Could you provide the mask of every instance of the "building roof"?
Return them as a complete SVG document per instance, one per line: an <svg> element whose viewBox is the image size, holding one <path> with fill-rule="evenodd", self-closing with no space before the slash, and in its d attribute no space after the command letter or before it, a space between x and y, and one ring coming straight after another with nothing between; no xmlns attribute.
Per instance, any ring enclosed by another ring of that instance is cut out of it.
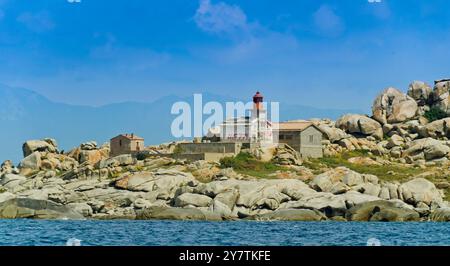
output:
<svg viewBox="0 0 450 266"><path fill-rule="evenodd" d="M284 122L276 123L275 126L278 126L278 130L281 131L302 131L307 128L314 125L312 122L308 121L287 121L289 122Z"/></svg>
<svg viewBox="0 0 450 266"><path fill-rule="evenodd" d="M133 134L121 134L113 138L122 137L132 140L144 140L144 138L138 136L132 133Z"/></svg>

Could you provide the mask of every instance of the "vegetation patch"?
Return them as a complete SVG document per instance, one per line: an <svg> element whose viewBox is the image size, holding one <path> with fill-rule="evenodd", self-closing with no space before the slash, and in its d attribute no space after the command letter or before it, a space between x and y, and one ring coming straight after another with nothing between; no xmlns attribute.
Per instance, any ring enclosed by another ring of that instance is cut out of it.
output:
<svg viewBox="0 0 450 266"><path fill-rule="evenodd" d="M362 174L369 174L376 175L380 180L392 182L394 181L403 182L410 180L413 177L420 176L430 181L435 184L442 182L449 182L450 172L446 169L440 166L431 166L423 168L415 166L394 163L387 165L365 165L350 163L347 159L354 157L367 157L375 160L377 156L369 155L367 151L359 150L353 151L345 152L337 156L326 157L317 159L310 159L304 162L303 165L311 169L316 175L324 172L332 168L343 166ZM444 200L450 201L450 188L446 188L444 191Z"/></svg>
<svg viewBox="0 0 450 266"><path fill-rule="evenodd" d="M431 107L430 110L425 112L424 116L431 122L442 119L447 117L447 113L439 108L439 107L434 106L436 107Z"/></svg>
<svg viewBox="0 0 450 266"><path fill-rule="evenodd" d="M140 161L142 161L150 157L148 154L140 152L141 153L137 153L136 155L136 159Z"/></svg>
<svg viewBox="0 0 450 266"><path fill-rule="evenodd" d="M303 165L313 170L315 174L319 174L331 168L343 166L362 174L369 174L376 175L380 180L391 181L399 181L401 182L418 175L427 171L428 170L408 165L395 164L395 163L387 165L365 165L350 163L347 159L354 157L367 157L375 160L377 157L369 155L367 151L358 150L356 151L349 151L336 156L325 157L316 159L310 159L304 162Z"/></svg>
<svg viewBox="0 0 450 266"><path fill-rule="evenodd" d="M274 178L272 174L277 171L281 171L286 170L284 167L277 165L272 162L265 162L261 161L256 158L251 154L246 152L242 152L234 157L225 157L220 160L220 168L233 168L236 172L241 174L246 175L252 176L260 178Z"/></svg>

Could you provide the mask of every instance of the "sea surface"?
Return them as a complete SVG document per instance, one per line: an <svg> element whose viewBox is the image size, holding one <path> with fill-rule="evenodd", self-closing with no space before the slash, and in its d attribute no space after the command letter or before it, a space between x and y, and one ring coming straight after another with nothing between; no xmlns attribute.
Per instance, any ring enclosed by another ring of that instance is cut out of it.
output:
<svg viewBox="0 0 450 266"><path fill-rule="evenodd" d="M182 221L134 221L130 220L96 221L92 220L78 221L16 220L0 220L0 245L7 246L63 246L67 245L96 246L140 246L181 245L228 245L321 246L362 246L371 245L394 246L450 245L450 223L433 223L429 222L413 223L408 222L402 223L336 222L264 222L252 221L214 222Z"/></svg>

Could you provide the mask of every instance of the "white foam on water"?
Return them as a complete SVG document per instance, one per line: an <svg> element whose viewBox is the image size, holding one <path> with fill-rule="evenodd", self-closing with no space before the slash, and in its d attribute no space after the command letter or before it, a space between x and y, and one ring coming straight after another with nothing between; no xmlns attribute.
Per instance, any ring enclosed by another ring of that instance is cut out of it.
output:
<svg viewBox="0 0 450 266"><path fill-rule="evenodd" d="M75 238L71 238L67 240L66 245L67 246L81 246L81 241L83 241Z"/></svg>
<svg viewBox="0 0 450 266"><path fill-rule="evenodd" d="M367 245L368 246L381 246L381 241L379 239L375 238L370 238L369 240L368 238Z"/></svg>

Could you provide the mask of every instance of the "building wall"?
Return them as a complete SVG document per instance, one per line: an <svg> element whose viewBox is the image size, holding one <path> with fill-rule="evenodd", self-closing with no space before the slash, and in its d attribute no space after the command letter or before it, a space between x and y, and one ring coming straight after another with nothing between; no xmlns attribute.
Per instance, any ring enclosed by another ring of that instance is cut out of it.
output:
<svg viewBox="0 0 450 266"><path fill-rule="evenodd" d="M283 143L287 144L297 151L303 157L319 158L323 157L322 139L323 137L322 133L318 130L315 127L311 126L302 131L297 130L287 131L280 131L278 137L278 143Z"/></svg>
<svg viewBox="0 0 450 266"><path fill-rule="evenodd" d="M130 151L130 143L129 139L122 137L118 136L120 137L116 137L110 140L110 157L116 156Z"/></svg>
<svg viewBox="0 0 450 266"><path fill-rule="evenodd" d="M222 158L235 156L235 154L233 153L226 153L222 154L216 153L194 153L192 154L153 154L150 156L157 157L165 157L177 159L183 159L192 162L200 160L205 160L211 162L219 162Z"/></svg>
<svg viewBox="0 0 450 266"><path fill-rule="evenodd" d="M323 153L322 142L323 134L319 130L312 126L304 130L300 133L300 153L302 157L320 158L323 157Z"/></svg>
<svg viewBox="0 0 450 266"><path fill-rule="evenodd" d="M190 162L192 162L200 160L206 160L205 155L205 154L198 153L196 154L181 154L163 155L160 156L164 157L168 157L176 159L186 160Z"/></svg>
<svg viewBox="0 0 450 266"><path fill-rule="evenodd" d="M297 151L300 152L300 132L298 131L280 131L278 135L278 143L282 143L287 144Z"/></svg>
<svg viewBox="0 0 450 266"><path fill-rule="evenodd" d="M182 154L186 154L207 153L218 153L237 154L240 152L241 148L241 144L239 143L224 143L221 142L217 143L182 143L178 144L180 150Z"/></svg>
<svg viewBox="0 0 450 266"><path fill-rule="evenodd" d="M222 142L234 142L249 143L255 141L259 138L260 142L265 144L269 144L273 143L272 134L272 128L266 119L266 112L263 110L259 110L261 111L259 120L258 121L256 114L249 118L245 118L243 117L235 119L229 119L220 125L220 134Z"/></svg>
<svg viewBox="0 0 450 266"><path fill-rule="evenodd" d="M140 151L144 150L145 146L144 145L144 141L142 140L132 140L130 143L130 149L132 152L136 151Z"/></svg>
<svg viewBox="0 0 450 266"><path fill-rule="evenodd" d="M140 150L142 151L145 148L143 140L131 140L128 138L120 136L119 136L110 140L110 157L112 157L123 154L131 154ZM139 149L137 148L139 145Z"/></svg>

